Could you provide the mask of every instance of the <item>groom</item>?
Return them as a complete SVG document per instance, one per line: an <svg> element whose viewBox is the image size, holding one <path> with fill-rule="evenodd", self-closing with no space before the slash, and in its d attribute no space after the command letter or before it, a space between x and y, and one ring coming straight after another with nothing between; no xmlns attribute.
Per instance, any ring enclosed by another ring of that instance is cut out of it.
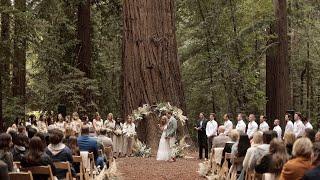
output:
<svg viewBox="0 0 320 180"><path fill-rule="evenodd" d="M172 114L171 110L170 112L169 110L166 114L166 115L169 120L166 132L166 139L170 140L169 141L170 153L172 153L172 151L175 145L176 139L177 122L177 121ZM176 161L176 158L171 155L171 160L169 161L174 162Z"/></svg>

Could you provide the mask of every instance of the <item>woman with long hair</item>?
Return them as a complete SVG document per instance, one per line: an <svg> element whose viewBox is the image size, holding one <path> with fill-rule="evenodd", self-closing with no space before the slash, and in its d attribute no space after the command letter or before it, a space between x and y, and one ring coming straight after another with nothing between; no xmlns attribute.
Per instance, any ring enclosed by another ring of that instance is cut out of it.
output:
<svg viewBox="0 0 320 180"><path fill-rule="evenodd" d="M0 160L4 161L7 165L8 166L8 170L9 172L13 171L13 156L11 152L10 153L10 148L12 144L12 139L10 135L6 133L2 133L1 135L0 133Z"/></svg>
<svg viewBox="0 0 320 180"><path fill-rule="evenodd" d="M107 133L108 137L113 138L113 133L112 133L115 128L116 124L116 122L113 117L113 114L111 113L109 113L105 122L104 121L104 126L107 130Z"/></svg>
<svg viewBox="0 0 320 180"><path fill-rule="evenodd" d="M123 126L120 119L118 118L115 124L115 127L113 131L114 135L113 136L113 147L114 155L118 154L118 157L120 157L122 152L123 138L123 133L122 128Z"/></svg>

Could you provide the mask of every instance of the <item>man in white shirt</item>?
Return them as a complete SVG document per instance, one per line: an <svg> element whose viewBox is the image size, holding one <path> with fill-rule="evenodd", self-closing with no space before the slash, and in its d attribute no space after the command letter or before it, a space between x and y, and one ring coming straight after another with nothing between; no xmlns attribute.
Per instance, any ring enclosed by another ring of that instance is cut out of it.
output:
<svg viewBox="0 0 320 180"><path fill-rule="evenodd" d="M230 119L229 115L227 114L225 114L223 118L224 118L224 125L225 129L224 133L225 135L229 135L229 134L233 128L233 124L231 120Z"/></svg>
<svg viewBox="0 0 320 180"><path fill-rule="evenodd" d="M303 122L305 126L306 129L313 129L313 127L307 118L305 118L304 122Z"/></svg>
<svg viewBox="0 0 320 180"><path fill-rule="evenodd" d="M293 133L295 134L296 138L301 137L304 135L305 131L305 126L302 121L302 119L301 121L302 117L301 113L297 112L296 112L294 116L294 120L295 120L294 124L294 128Z"/></svg>
<svg viewBox="0 0 320 180"><path fill-rule="evenodd" d="M285 117L286 125L284 134L289 133L293 133L293 128L294 130L293 126L293 122L291 121L292 117L292 115L288 113L285 115Z"/></svg>
<svg viewBox="0 0 320 180"><path fill-rule="evenodd" d="M267 119L266 116L262 115L260 117L260 121L259 130L263 132L269 131L269 126L267 122L266 123Z"/></svg>
<svg viewBox="0 0 320 180"><path fill-rule="evenodd" d="M236 130L238 130L240 132L245 133L246 131L246 125L243 119L245 119L245 115L241 113L239 113L237 117L238 122L236 126Z"/></svg>
<svg viewBox="0 0 320 180"><path fill-rule="evenodd" d="M217 136L217 131L218 125L216 121L215 120L216 116L215 113L211 113L210 115L210 119L207 123L206 129L206 133L208 140L208 151L211 152L212 142L214 137Z"/></svg>
<svg viewBox="0 0 320 180"><path fill-rule="evenodd" d="M250 140L252 138L254 133L258 130L258 125L255 121L256 119L254 114L250 114L249 117L249 121L248 125L247 134Z"/></svg>
<svg viewBox="0 0 320 180"><path fill-rule="evenodd" d="M280 126L280 120L279 119L275 119L274 122L274 126L273 131L276 131L278 138L281 139L282 135L282 130Z"/></svg>

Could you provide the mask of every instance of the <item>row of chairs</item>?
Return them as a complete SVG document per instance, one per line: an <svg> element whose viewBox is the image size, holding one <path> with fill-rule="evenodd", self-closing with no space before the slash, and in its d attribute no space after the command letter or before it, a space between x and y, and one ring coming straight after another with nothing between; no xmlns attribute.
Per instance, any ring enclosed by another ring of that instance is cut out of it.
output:
<svg viewBox="0 0 320 180"><path fill-rule="evenodd" d="M9 173L10 180L33 180L33 178L32 174L42 175L46 175L48 176L50 180L54 180L56 179L53 175L52 170L50 166L39 166L35 167L23 168L21 167L20 162L14 162L14 166L18 168L17 169L21 170L21 172L13 172ZM88 153L88 158L90 161L90 167L88 168L85 167L82 156L73 156L73 162L75 163L79 163L80 165L80 169L79 173L76 174L77 179L83 180L94 179L95 174L96 175L94 171L95 167L94 157L93 153ZM55 162L54 164L57 169L62 169L67 170L66 178L64 179L69 180L73 180L72 174L71 171L71 166L69 162ZM107 147L103 149L106 156L107 157L109 157L112 151L111 147ZM108 161L111 162L112 160L113 159L109 158Z"/></svg>

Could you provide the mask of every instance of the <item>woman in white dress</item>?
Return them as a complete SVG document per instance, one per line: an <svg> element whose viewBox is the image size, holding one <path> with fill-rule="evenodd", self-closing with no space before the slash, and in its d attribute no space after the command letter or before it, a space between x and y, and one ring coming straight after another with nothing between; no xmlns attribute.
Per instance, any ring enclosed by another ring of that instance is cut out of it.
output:
<svg viewBox="0 0 320 180"><path fill-rule="evenodd" d="M111 113L109 113L105 122L104 121L104 126L107 130L107 134L109 138L110 137L112 140L113 138L113 131L115 128L116 122L113 118L113 114Z"/></svg>
<svg viewBox="0 0 320 180"><path fill-rule="evenodd" d="M123 134L122 129L123 125L120 120L121 119L117 119L113 133L114 133L113 138L113 150L115 155L119 155L117 156L120 157L122 152L123 144Z"/></svg>
<svg viewBox="0 0 320 180"><path fill-rule="evenodd" d="M93 119L93 127L96 132L99 133L99 132L103 125L103 120L101 118L100 114L97 112L96 111L95 119Z"/></svg>
<svg viewBox="0 0 320 180"><path fill-rule="evenodd" d="M161 137L159 144L157 155L157 158L155 158L159 161L166 161L170 160L170 153L169 140L165 138L166 134L168 118L166 116L162 116L161 121L161 123L159 125L160 129L163 131Z"/></svg>

